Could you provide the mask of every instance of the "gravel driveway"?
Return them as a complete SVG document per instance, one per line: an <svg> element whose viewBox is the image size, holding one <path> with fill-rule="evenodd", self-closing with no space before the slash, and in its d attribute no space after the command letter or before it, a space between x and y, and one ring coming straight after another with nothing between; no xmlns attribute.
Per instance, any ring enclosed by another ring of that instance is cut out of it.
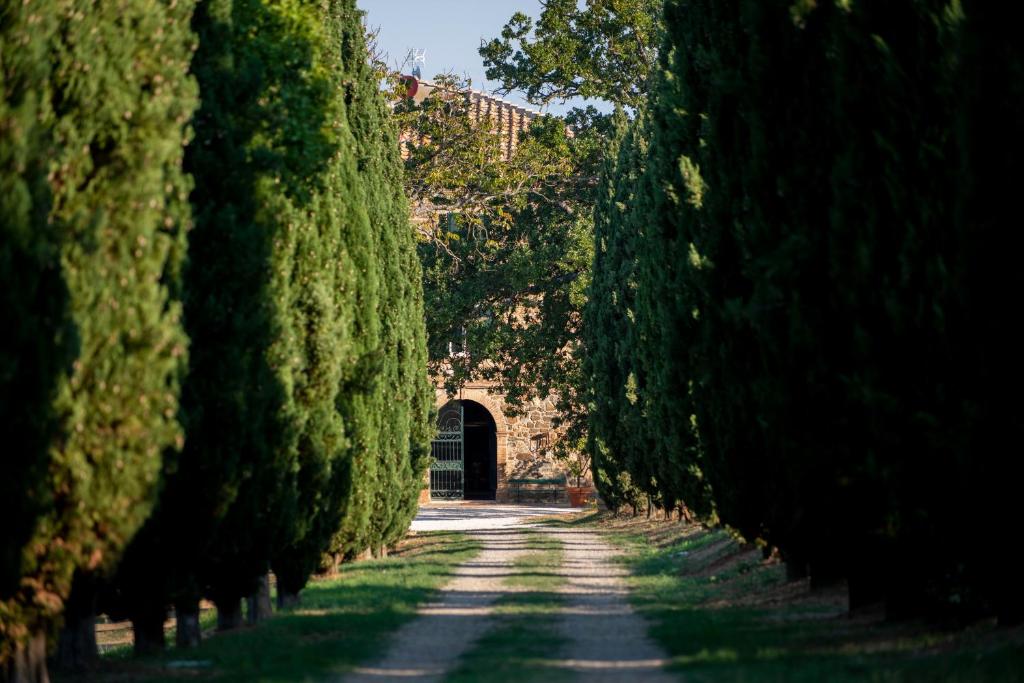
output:
<svg viewBox="0 0 1024 683"><path fill-rule="evenodd" d="M548 516L575 512L568 508L463 503L423 506L412 526L413 531L463 531L479 541L483 549L474 559L460 566L435 600L419 608L417 617L395 632L385 656L361 666L341 679L345 683L362 683L388 681L439 682L457 667L460 657L474 647L483 635L500 625L501 615L493 613L496 600L516 590L505 583L515 559L524 553L527 540L522 530ZM646 635L645 622L629 606L623 570L612 561L617 551L592 532L559 526L539 527L545 534L561 541L565 558L560 571L566 578L564 607L558 615L558 626L569 646L542 663L560 679L583 678L600 681L637 681L649 683L678 680L663 670L669 659Z"/></svg>

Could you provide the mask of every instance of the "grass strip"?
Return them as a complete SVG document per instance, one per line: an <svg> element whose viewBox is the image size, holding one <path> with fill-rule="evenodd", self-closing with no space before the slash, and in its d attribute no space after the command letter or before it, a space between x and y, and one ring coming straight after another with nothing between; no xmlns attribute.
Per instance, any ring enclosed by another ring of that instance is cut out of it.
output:
<svg viewBox="0 0 1024 683"><path fill-rule="evenodd" d="M812 593L804 583L786 583L783 565L763 562L759 551L741 548L726 532L673 522L612 519L610 515L600 514L565 523L569 526L586 526L604 531L607 538L627 550L622 560L632 574L628 579L633 606L650 622L650 635L673 657L673 665L689 682L776 681L796 682L963 683L1024 680L1024 633L1021 629L1001 630L986 622L968 629L944 630L922 623L885 623L877 617L847 617L842 587Z"/></svg>
<svg viewBox="0 0 1024 683"><path fill-rule="evenodd" d="M457 666L445 679L446 683L465 683L483 681L490 683L506 683L564 681L571 673L550 666L550 661L559 657L569 642L557 629L558 614L565 603L565 596L557 591L567 583L560 571L565 556L561 541L555 537L529 529L524 531L528 552L515 560L512 574L503 581L513 591L503 596L495 603L496 627L489 631L466 653L461 657Z"/></svg>
<svg viewBox="0 0 1024 683"><path fill-rule="evenodd" d="M255 626L213 636L196 649L185 651L170 650L161 656L136 659L106 658L101 669L89 673L89 681L256 681L266 683L319 680L347 670L382 653L389 644L389 635L415 616L417 607L429 599L446 581L456 566L472 558L479 550L479 544L460 533L431 532L410 537L390 558L345 564L337 576L313 580L303 592L301 604Z"/></svg>

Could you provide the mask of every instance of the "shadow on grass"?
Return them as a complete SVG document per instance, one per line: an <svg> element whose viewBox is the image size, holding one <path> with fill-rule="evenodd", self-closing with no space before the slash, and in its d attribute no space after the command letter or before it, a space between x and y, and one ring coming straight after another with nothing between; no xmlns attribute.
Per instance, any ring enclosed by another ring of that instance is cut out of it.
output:
<svg viewBox="0 0 1024 683"><path fill-rule="evenodd" d="M445 679L446 683L466 683L484 681L491 683L528 683L565 680L567 672L552 665L569 643L557 627L558 612L564 606L565 596L557 592L566 582L565 576L558 571L564 560L563 544L559 539L530 530L527 534L532 551L517 558L513 564L517 571L505 578L504 583L508 586L527 590L504 595L495 602L496 626L477 641L471 649L461 657L457 666Z"/></svg>
<svg viewBox="0 0 1024 683"><path fill-rule="evenodd" d="M548 592L513 593L497 603L497 613L501 615L500 627L489 632L478 641L473 649L462 657L457 668L445 678L446 683L467 683L485 681L489 683L545 682L566 679L566 671L552 665L568 645L568 641L557 629L557 613L564 603L560 595Z"/></svg>
<svg viewBox="0 0 1024 683"><path fill-rule="evenodd" d="M455 567L478 553L479 545L461 534L421 534L389 559L345 564L337 576L315 580L303 591L301 604L258 625L211 637L195 650L171 651L156 657L107 662L82 681L193 681L200 680L282 682L318 680L342 673L365 660L381 654L388 643L388 635L415 616L417 606L427 601L449 576Z"/></svg>
<svg viewBox="0 0 1024 683"><path fill-rule="evenodd" d="M783 565L762 562L758 551L742 548L721 530L709 530L674 522L635 524L595 514L576 523L602 529L628 551L623 561L632 573L629 582L633 606L650 621L650 634L672 657L673 667L689 681L883 682L961 682L1024 681L1024 631L997 630L988 622L964 631L942 631L921 623L888 624L875 617L848 618L841 590L830 594L809 591L805 582L787 584Z"/></svg>

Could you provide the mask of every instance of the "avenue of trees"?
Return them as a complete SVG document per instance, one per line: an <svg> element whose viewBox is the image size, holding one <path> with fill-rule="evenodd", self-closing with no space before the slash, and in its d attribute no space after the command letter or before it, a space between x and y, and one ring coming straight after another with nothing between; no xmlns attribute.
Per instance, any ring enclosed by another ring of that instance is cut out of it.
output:
<svg viewBox="0 0 1024 683"><path fill-rule="evenodd" d="M451 360L454 376L489 373L501 380L511 399L556 390L573 437L588 444L595 483L610 506L655 506L728 526L747 540L780 552L792 577L810 576L813 585L848 582L851 608L883 602L889 616L969 617L996 614L1005 624L1021 620L1024 594L1008 549L1020 514L1013 491L1022 471L1018 457L1022 339L1012 313L1013 293L1022 287L1014 220L1018 160L1024 146L1024 54L1013 34L1015 10L974 1L912 0L881 2L550 0L535 19L518 13L480 50L490 77L538 105L575 97L596 97L617 106L613 115L577 108L564 119L538 118L529 138L556 150L549 132L562 125L570 131L559 164L537 164L513 201L494 191L459 225L476 221L487 230L439 230L424 246L428 290L441 314L429 322L434 358L464 329L471 353ZM407 162L438 190L463 182L426 158ZM539 301L526 324L510 311L527 301ZM520 158L506 182L522 182Z"/></svg>
<svg viewBox="0 0 1024 683"><path fill-rule="evenodd" d="M669 0L664 9L664 40L647 101L617 118L596 201L594 266L585 317L586 374L591 386L590 433L596 481L606 501L617 506L648 496L666 510L684 506L700 518L721 520L747 539L779 549L792 576L810 576L812 585L847 579L852 608L883 601L891 617L924 615L966 618L992 613L1008 624L1024 617L1024 588L1010 555L1021 510L1013 490L1019 481L1021 331L1012 313L1013 292L1022 291L1016 193L1024 144L1024 51L1013 29L1017 11L1002 3L927 1L794 3L788 0Z"/></svg>
<svg viewBox="0 0 1024 683"><path fill-rule="evenodd" d="M427 377L421 272L402 188L397 131L368 59L361 14L352 0L321 3L133 0L109 5L68 2L5 3L0 11L0 221L0 310L9 324L0 339L0 421L4 426L4 473L0 485L0 680L44 680L47 650L59 639L58 659L77 663L95 655L92 615L99 609L132 619L138 650L163 648L163 621L174 606L180 646L198 642L198 599L214 600L222 629L239 624L242 597L250 597L250 619L270 610L265 575L274 570L281 604L291 602L321 564L384 551L408 529L428 461L433 395Z"/></svg>
<svg viewBox="0 0 1024 683"><path fill-rule="evenodd" d="M510 156L490 122L474 122L464 82L443 79L440 95L390 108L354 0L127 0L114 4L38 0L0 4L0 315L0 409L5 471L0 483L0 680L45 681L47 652L70 664L95 657L94 613L131 619L139 652L164 648L163 622L173 607L179 647L199 642L199 600L213 600L223 630L270 612L268 573L276 575L279 606L293 603L314 570L366 554L382 555L408 529L429 457L433 393L426 372L445 371L451 389L472 375L497 379L511 403L556 394L569 448L587 448L597 489L612 508L655 506L727 526L818 586L846 580L852 608L884 602L889 615L1022 620L1024 587L1010 558L1019 512L1022 336L1011 312L1022 283L1015 213L1024 143L1024 57L1012 3L955 0L546 0L536 20L518 13L480 51L489 77L538 105L581 97L608 101L615 113L588 108L537 117ZM408 201L430 206L434 220L410 225ZM413 131L402 167L398 130ZM470 354L448 355L450 341L468 345Z"/></svg>

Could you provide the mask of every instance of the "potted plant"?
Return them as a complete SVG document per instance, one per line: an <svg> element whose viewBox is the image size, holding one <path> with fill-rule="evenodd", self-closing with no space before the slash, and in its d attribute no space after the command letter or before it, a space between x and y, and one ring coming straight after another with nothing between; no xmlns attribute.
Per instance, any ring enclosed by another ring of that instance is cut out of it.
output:
<svg viewBox="0 0 1024 683"><path fill-rule="evenodd" d="M594 489L587 481L590 474L590 456L586 449L558 452L556 457L564 464L575 485L567 486L567 491L571 507L584 507L594 494Z"/></svg>

